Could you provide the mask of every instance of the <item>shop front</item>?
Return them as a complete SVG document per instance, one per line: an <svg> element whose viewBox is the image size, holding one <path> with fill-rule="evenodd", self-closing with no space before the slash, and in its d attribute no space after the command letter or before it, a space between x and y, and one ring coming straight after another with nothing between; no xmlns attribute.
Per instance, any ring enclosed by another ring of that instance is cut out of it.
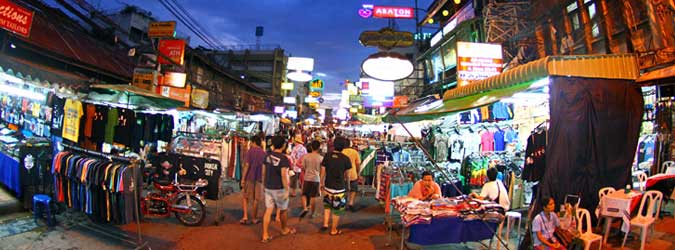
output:
<svg viewBox="0 0 675 250"><path fill-rule="evenodd" d="M537 60L492 77L450 90L445 92L442 103L421 109L413 109L385 116L383 121L404 123L422 120L441 120L440 125L428 127L421 142L447 176L456 176L460 187L464 193L480 188L485 181L484 170L492 166L498 167L508 190L512 209L526 206L543 195L552 196L559 205L569 195L578 195L582 197L580 206L592 211L598 204L597 190L604 187L622 188L631 182L631 168L641 126L643 111L643 98L639 87L635 82L639 75L635 57L631 55L585 55L581 56L552 56Z"/></svg>

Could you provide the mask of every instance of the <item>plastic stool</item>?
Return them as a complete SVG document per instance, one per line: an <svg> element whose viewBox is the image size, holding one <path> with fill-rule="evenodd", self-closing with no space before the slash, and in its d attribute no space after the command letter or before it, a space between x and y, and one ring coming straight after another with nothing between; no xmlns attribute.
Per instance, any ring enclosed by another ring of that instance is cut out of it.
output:
<svg viewBox="0 0 675 250"><path fill-rule="evenodd" d="M506 212L507 222L507 226L506 237L507 241L509 238L509 234L513 223L514 226L515 224L515 220L518 220L518 237L520 237L520 229L522 220L521 216L522 217L521 213L517 212Z"/></svg>
<svg viewBox="0 0 675 250"><path fill-rule="evenodd" d="M33 214L35 223L37 224L37 219L42 216L43 210L39 207L43 207L47 214L47 223L50 227L54 226L55 222L55 220L50 207L51 200L52 200L50 196L43 194L37 194L33 196Z"/></svg>

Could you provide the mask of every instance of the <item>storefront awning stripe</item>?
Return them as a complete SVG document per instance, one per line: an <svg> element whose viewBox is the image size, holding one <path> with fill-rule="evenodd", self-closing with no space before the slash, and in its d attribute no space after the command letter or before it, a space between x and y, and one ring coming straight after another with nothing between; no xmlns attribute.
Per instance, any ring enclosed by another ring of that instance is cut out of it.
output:
<svg viewBox="0 0 675 250"><path fill-rule="evenodd" d="M549 76L563 76L593 78L618 79L625 79L634 80L638 79L639 73L636 57L632 54L616 54L612 55L583 55L561 56L550 56L522 65L498 75L444 92L443 100L454 99L507 87L513 85L536 80Z"/></svg>

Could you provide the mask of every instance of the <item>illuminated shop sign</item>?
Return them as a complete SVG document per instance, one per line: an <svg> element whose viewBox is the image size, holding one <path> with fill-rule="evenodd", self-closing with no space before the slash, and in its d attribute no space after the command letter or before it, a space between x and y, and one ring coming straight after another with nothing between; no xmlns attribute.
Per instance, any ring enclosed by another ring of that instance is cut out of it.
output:
<svg viewBox="0 0 675 250"><path fill-rule="evenodd" d="M409 7L389 6L375 6L371 4L363 4L362 7L358 11L359 16L363 18L368 18L372 17L377 18L386 18L409 19L414 18L414 8Z"/></svg>

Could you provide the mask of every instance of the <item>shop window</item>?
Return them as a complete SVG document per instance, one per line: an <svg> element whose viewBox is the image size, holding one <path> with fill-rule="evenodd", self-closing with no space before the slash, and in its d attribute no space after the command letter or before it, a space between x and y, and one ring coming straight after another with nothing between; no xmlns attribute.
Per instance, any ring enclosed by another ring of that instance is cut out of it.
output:
<svg viewBox="0 0 675 250"><path fill-rule="evenodd" d="M591 3L588 7L589 18L590 17L592 20L595 17L596 13L596 8L595 3Z"/></svg>
<svg viewBox="0 0 675 250"><path fill-rule="evenodd" d="M592 35L595 39L596 38L600 36L600 28L598 22L594 22L592 28Z"/></svg>
<svg viewBox="0 0 675 250"><path fill-rule="evenodd" d="M576 1L567 6L567 12L569 13L574 11L578 9L578 5L577 5Z"/></svg>

